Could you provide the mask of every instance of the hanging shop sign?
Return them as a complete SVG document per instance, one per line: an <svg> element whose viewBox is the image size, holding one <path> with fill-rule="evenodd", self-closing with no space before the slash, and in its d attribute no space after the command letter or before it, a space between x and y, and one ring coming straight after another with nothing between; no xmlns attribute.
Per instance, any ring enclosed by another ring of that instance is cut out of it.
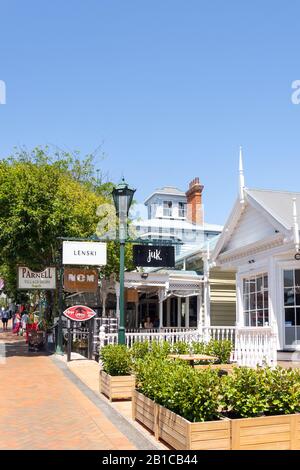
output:
<svg viewBox="0 0 300 470"><path fill-rule="evenodd" d="M106 243L100 242L91 242L63 241L63 265L74 265L97 266L106 265L107 261L107 248Z"/></svg>
<svg viewBox="0 0 300 470"><path fill-rule="evenodd" d="M56 267L47 267L45 270L38 272L33 271L27 267L20 266L18 269L18 289L22 289L26 290L33 289L56 289Z"/></svg>
<svg viewBox="0 0 300 470"><path fill-rule="evenodd" d="M173 246L165 246L133 245L133 261L136 266L147 267L175 267L175 251Z"/></svg>
<svg viewBox="0 0 300 470"><path fill-rule="evenodd" d="M63 313L65 316L73 321L81 321L81 322L89 320L95 316L96 312L90 308L86 306L78 305L74 305L65 310Z"/></svg>
<svg viewBox="0 0 300 470"><path fill-rule="evenodd" d="M64 290L68 292L96 292L98 285L98 273L97 269L72 268L64 268Z"/></svg>
<svg viewBox="0 0 300 470"><path fill-rule="evenodd" d="M136 289L131 289L127 288L125 292L125 296L126 302L130 302L137 303L139 301L139 297L138 292Z"/></svg>

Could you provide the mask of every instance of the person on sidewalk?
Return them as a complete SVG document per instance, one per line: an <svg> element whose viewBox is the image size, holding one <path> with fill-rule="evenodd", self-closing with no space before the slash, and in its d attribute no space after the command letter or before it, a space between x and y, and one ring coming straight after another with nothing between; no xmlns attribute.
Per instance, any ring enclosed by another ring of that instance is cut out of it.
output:
<svg viewBox="0 0 300 470"><path fill-rule="evenodd" d="M27 325L29 320L29 316L26 310L24 310L21 319L21 331L19 332L22 336L23 335L27 332Z"/></svg>
<svg viewBox="0 0 300 470"><path fill-rule="evenodd" d="M2 308L1 316L3 327L3 331L7 331L8 328L7 328L9 317L9 313L8 309Z"/></svg>
<svg viewBox="0 0 300 470"><path fill-rule="evenodd" d="M15 316L14 323L13 333L18 334L21 326L21 316L19 312L17 312Z"/></svg>

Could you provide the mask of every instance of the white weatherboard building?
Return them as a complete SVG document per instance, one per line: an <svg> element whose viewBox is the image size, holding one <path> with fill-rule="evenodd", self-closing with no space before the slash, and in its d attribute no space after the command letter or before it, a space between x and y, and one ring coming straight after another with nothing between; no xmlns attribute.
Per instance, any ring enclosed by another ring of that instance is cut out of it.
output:
<svg viewBox="0 0 300 470"><path fill-rule="evenodd" d="M221 233L223 227L216 224L209 224L204 221L204 211L202 201L203 186L199 182L199 178L195 178L190 183L188 191L184 192L175 187L168 186L155 190L144 202L147 208L148 214L147 219L141 220L136 220L133 222L137 236L143 239L151 239L159 241L164 240L171 240L182 242L182 245L177 245L176 252L177 257L202 246L209 240L213 239Z"/></svg>
<svg viewBox="0 0 300 470"><path fill-rule="evenodd" d="M277 349L282 350L294 350L300 348L300 277L299 234L300 193L281 191L250 189L245 187L242 157L240 150L240 193L212 255L213 264L224 270L236 271L237 303L237 324L242 327L255 327L259 328L269 325L277 336Z"/></svg>

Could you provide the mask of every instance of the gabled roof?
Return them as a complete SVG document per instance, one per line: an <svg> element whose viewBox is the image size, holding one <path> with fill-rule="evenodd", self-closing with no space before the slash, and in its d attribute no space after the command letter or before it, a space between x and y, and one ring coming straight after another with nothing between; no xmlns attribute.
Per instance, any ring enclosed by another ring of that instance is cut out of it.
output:
<svg viewBox="0 0 300 470"><path fill-rule="evenodd" d="M229 240L234 230L237 225L246 205L249 205L253 207L258 211L273 225L275 229L287 234L293 229L293 198L296 198L296 202L298 217L298 223L300 223L300 193L284 191L262 190L244 188L244 193L245 199L244 203L240 203L239 197L236 201L232 211L225 225L222 233L218 241L215 249L213 253L213 258L215 260Z"/></svg>
<svg viewBox="0 0 300 470"><path fill-rule="evenodd" d="M246 193L250 196L266 211L288 230L292 229L293 225L293 220L292 199L296 197L296 201L298 216L298 222L300 222L299 215L300 217L300 193L295 193L284 191L279 191L251 189L247 189Z"/></svg>

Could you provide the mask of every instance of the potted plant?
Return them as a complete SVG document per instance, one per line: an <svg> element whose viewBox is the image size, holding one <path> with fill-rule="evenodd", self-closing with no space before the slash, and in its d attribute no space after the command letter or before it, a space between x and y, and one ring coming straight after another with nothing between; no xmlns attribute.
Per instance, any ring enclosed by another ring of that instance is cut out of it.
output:
<svg viewBox="0 0 300 470"><path fill-rule="evenodd" d="M300 449L300 374L298 370L278 368L273 369L267 368L252 369L244 367L235 368L232 375L224 378L223 385L223 409L231 420L232 443L231 447L235 450L279 450Z"/></svg>
<svg viewBox="0 0 300 470"><path fill-rule="evenodd" d="M111 401L115 399L132 399L132 391L135 385L135 378L132 374L132 359L130 351L125 345L108 345L100 349L100 360L103 368L100 371L100 391L108 397Z"/></svg>
<svg viewBox="0 0 300 470"><path fill-rule="evenodd" d="M221 379L216 371L207 369L200 372L195 370L187 365L177 361L173 362L162 358L149 357L148 360L140 361L136 366L137 390L134 391L132 411L134 419L140 422L153 432L157 439L161 439L177 450L224 449L230 449L230 420L222 417L220 406L220 383Z"/></svg>

